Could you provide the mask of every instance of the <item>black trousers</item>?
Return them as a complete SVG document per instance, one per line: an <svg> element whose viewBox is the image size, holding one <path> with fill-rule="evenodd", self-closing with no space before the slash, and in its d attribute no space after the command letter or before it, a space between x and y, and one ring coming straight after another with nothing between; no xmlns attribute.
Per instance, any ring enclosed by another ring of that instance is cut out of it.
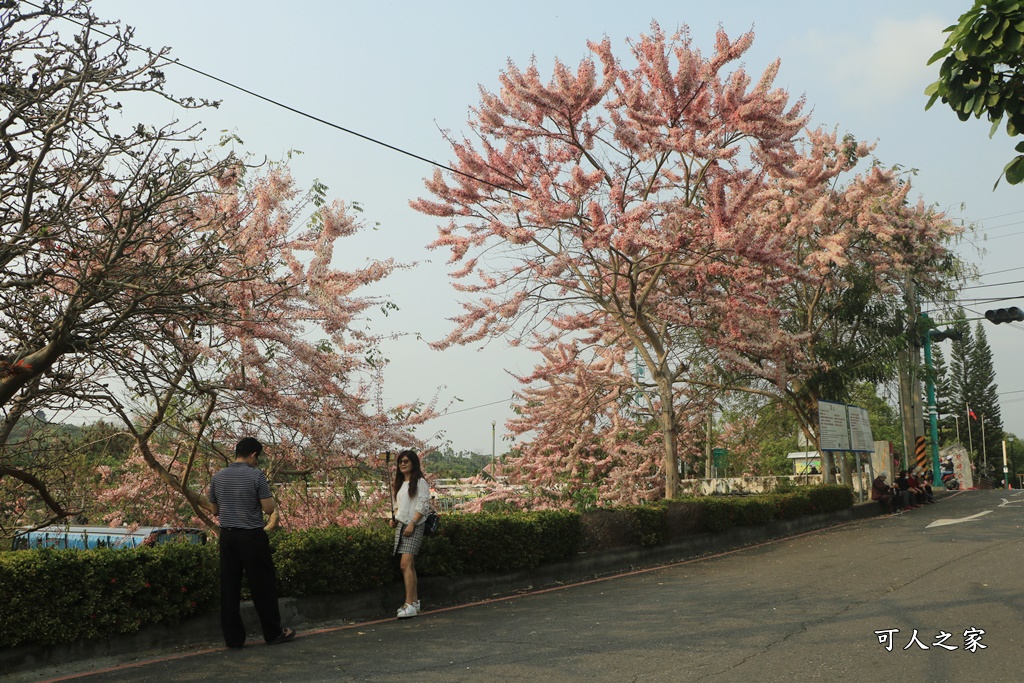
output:
<svg viewBox="0 0 1024 683"><path fill-rule="evenodd" d="M226 644L230 647L241 647L246 639L246 631L240 613L241 593L243 572L247 579L256 612L261 624L264 639L269 642L281 635L282 631L276 584L276 577L267 534L263 529L236 529L226 528L221 530L219 545L220 553L221 597L221 625Z"/></svg>

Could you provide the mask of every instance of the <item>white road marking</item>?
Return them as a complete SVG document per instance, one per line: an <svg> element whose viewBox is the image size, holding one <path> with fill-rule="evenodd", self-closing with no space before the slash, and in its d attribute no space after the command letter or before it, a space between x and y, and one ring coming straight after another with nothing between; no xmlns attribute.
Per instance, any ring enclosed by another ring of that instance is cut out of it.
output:
<svg viewBox="0 0 1024 683"><path fill-rule="evenodd" d="M957 519L940 519L933 522L925 528L929 528L950 525L975 520L992 512L991 510L987 510L968 517Z"/></svg>

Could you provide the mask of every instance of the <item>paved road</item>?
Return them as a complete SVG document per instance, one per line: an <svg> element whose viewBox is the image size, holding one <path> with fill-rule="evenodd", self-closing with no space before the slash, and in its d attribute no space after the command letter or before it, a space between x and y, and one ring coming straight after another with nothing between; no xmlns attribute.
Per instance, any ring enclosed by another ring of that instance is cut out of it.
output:
<svg viewBox="0 0 1024 683"><path fill-rule="evenodd" d="M1024 681L1024 600L1021 596L1020 562L1024 545L1024 493L1015 491L963 492L902 516L870 519L700 560L544 592L423 614L413 620L391 620L303 633L294 643L271 647L256 644L238 652L215 648L96 671L102 664L85 665L9 677L0 681L57 680L77 672L76 679L93 683L149 681L396 681L423 683L461 681L759 681ZM879 641L878 631L891 632L891 650ZM979 640L965 639L964 631L984 631ZM935 644L944 632L951 635L943 643L953 651Z"/></svg>

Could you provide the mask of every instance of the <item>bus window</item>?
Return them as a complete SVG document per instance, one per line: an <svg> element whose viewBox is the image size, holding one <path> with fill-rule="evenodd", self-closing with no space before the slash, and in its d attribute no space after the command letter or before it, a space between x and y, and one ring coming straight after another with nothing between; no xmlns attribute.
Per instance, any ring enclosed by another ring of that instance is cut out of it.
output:
<svg viewBox="0 0 1024 683"><path fill-rule="evenodd" d="M152 545L174 541L198 544L206 544L207 536L203 530L195 528L157 527L120 528L85 526L52 526L33 530L28 528L18 532L12 541L12 550L20 550L38 548L84 549L110 548L118 549Z"/></svg>

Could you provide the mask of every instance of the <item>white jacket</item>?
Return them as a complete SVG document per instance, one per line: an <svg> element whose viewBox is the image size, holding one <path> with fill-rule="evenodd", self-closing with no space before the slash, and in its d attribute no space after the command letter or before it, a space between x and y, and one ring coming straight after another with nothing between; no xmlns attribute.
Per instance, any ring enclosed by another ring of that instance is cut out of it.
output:
<svg viewBox="0 0 1024 683"><path fill-rule="evenodd" d="M408 491L408 481L403 482L396 496L397 510L395 514L396 520L404 524L409 524L413 517L415 512L419 512L421 516L417 523L422 525L429 510L431 497L429 485L425 479L421 478L417 483L415 497L410 497Z"/></svg>

